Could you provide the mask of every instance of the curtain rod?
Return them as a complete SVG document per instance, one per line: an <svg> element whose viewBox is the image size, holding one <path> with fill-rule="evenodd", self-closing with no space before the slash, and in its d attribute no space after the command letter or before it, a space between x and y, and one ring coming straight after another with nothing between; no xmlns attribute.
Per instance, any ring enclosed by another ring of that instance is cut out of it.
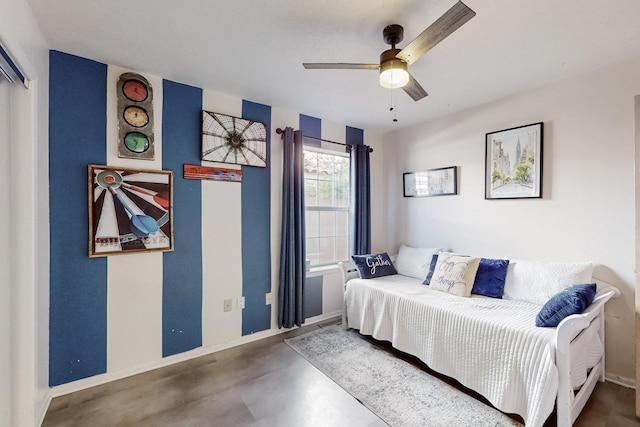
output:
<svg viewBox="0 0 640 427"><path fill-rule="evenodd" d="M314 140L340 145L351 148L353 147L353 144L346 144L330 140L314 137L302 134L302 138L312 139ZM283 138L284 130L280 128L276 128L276 133L283 135L282 136ZM369 152L373 152L373 148L369 148Z"/></svg>

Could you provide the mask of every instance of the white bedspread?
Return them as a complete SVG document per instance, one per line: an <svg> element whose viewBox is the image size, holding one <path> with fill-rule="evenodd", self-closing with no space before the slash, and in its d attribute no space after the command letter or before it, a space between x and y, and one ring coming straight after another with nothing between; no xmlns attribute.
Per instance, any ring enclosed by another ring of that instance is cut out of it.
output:
<svg viewBox="0 0 640 427"><path fill-rule="evenodd" d="M421 284L420 280L397 275L373 279L354 279L349 282L345 292L348 326L377 339L391 342L395 348L418 357L434 370L456 379L466 386L482 394L497 408L506 413L516 413L523 417L528 427L541 426L553 410L558 387L558 374L555 362L555 328L539 328L535 326L535 318L541 306L521 301L496 299L477 296L463 298L432 290Z"/></svg>

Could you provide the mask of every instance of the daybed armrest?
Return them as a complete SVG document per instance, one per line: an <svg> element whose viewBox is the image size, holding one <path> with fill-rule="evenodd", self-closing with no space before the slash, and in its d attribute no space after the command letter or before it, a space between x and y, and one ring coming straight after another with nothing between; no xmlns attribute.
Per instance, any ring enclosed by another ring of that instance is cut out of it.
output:
<svg viewBox="0 0 640 427"><path fill-rule="evenodd" d="M340 269L341 273L343 288L350 279L360 277L356 267L354 263L350 261L347 262L339 262L338 265Z"/></svg>
<svg viewBox="0 0 640 427"><path fill-rule="evenodd" d="M339 262L338 265L340 269L342 279L343 293L346 289L346 285L349 280L360 276L355 265L353 262L349 261L350 262ZM348 329L348 321L347 314L346 303L343 299L343 304L342 325L344 329Z"/></svg>
<svg viewBox="0 0 640 427"><path fill-rule="evenodd" d="M594 318L599 315L604 308L605 303L610 299L621 295L620 291L614 287L603 282L596 280L598 284L598 291L591 305L582 313L569 316L562 320L557 327L556 336L556 348L559 349L563 346L567 346L583 329L587 327Z"/></svg>
<svg viewBox="0 0 640 427"><path fill-rule="evenodd" d="M571 387L570 379L571 367L571 341L590 325L593 320L601 315L599 335L604 346L604 306L609 299L620 296L621 292L614 287L597 279L598 291L591 305L582 313L569 316L559 323L556 332L556 364L558 368L559 379L557 402L557 426L562 427L570 427L579 415L594 387L598 376L600 381L604 381L604 352L600 361L593 369L579 393L574 396Z"/></svg>

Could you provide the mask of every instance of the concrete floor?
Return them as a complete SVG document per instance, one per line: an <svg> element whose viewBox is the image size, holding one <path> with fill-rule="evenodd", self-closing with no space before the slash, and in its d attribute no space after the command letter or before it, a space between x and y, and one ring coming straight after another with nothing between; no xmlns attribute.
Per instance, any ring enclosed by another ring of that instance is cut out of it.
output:
<svg viewBox="0 0 640 427"><path fill-rule="evenodd" d="M56 398L52 402L43 423L43 427L82 426L140 426L169 427L205 426L236 427L242 426L287 427L327 426L336 427L374 427L388 425L285 344L283 339L316 329L318 325L310 325L296 330L106 384ZM582 427L614 426L619 427L640 426L640 422L634 416L635 391L606 382L598 384L588 404L575 425Z"/></svg>

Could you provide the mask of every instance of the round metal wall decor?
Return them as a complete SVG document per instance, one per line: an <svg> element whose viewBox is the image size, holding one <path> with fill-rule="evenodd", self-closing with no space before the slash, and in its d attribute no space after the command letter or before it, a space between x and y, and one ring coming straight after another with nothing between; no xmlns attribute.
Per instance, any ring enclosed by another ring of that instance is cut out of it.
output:
<svg viewBox="0 0 640 427"><path fill-rule="evenodd" d="M202 160L260 167L267 167L267 132L266 125L260 122L234 117L212 112L202 111Z"/></svg>

